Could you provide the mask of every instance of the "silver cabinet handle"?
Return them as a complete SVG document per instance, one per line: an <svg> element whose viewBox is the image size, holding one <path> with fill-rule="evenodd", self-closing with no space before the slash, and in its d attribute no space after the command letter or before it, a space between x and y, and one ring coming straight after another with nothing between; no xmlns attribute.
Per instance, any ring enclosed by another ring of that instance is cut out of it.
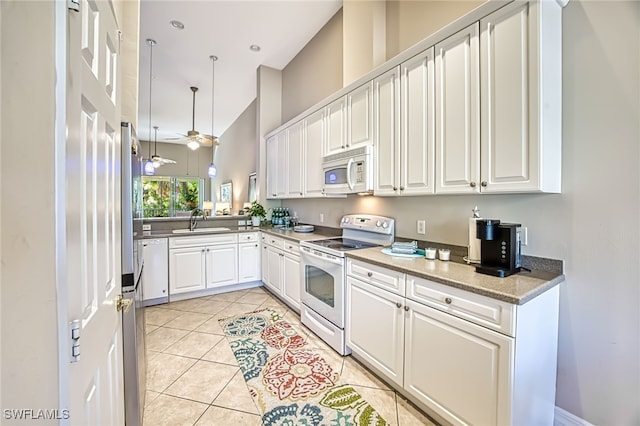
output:
<svg viewBox="0 0 640 426"><path fill-rule="evenodd" d="M401 308L402 306L403 305L399 302L396 302L396 304L397 308Z"/></svg>
<svg viewBox="0 0 640 426"><path fill-rule="evenodd" d="M400 190L403 191L404 189L404 187L402 186L400 186Z"/></svg>
<svg viewBox="0 0 640 426"><path fill-rule="evenodd" d="M482 187L487 187L488 183L486 181L482 181L481 184Z"/></svg>
<svg viewBox="0 0 640 426"><path fill-rule="evenodd" d="M452 299L448 297L446 299L445 297L445 302L446 304L450 304L452 303Z"/></svg>
<svg viewBox="0 0 640 426"><path fill-rule="evenodd" d="M372 275L372 272L368 272L367 275L368 277L372 277L373 273Z"/></svg>
<svg viewBox="0 0 640 426"><path fill-rule="evenodd" d="M393 191L397 191L398 188L395 186L393 187Z"/></svg>
<svg viewBox="0 0 640 426"><path fill-rule="evenodd" d="M474 181L470 182L470 187L475 188L477 186L476 182L472 182Z"/></svg>
<svg viewBox="0 0 640 426"><path fill-rule="evenodd" d="M258 247L258 244L255 244L255 247Z"/></svg>
<svg viewBox="0 0 640 426"><path fill-rule="evenodd" d="M404 310L408 312L410 308L408 307L410 306L404 306Z"/></svg>

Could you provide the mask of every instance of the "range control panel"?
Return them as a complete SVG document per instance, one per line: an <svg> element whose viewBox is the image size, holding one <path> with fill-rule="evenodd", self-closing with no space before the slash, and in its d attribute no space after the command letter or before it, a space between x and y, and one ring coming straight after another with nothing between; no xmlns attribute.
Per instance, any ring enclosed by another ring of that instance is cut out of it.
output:
<svg viewBox="0 0 640 426"><path fill-rule="evenodd" d="M341 228L359 230L388 235L393 235L394 231L394 226L395 220L391 218L373 215L363 214L351 214L343 216L340 224Z"/></svg>

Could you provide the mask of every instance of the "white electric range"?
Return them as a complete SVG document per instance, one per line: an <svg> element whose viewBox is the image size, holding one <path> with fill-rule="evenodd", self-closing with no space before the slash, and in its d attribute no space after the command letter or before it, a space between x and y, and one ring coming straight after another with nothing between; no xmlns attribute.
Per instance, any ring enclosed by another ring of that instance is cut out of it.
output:
<svg viewBox="0 0 640 426"><path fill-rule="evenodd" d="M342 355L347 355L351 351L346 347L345 340L346 252L361 249L392 244L394 239L395 220L386 217L364 214L349 214L342 218L340 225L343 230L342 236L328 239L305 241L300 242L301 252L300 256L302 280L301 303L301 322Z"/></svg>

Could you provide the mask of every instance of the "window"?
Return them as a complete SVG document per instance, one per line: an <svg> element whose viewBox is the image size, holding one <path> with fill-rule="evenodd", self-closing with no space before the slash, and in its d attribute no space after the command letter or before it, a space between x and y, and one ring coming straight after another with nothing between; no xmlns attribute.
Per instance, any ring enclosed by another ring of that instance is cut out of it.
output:
<svg viewBox="0 0 640 426"><path fill-rule="evenodd" d="M202 204L202 196L204 189L204 179L198 178L192 178L153 176L142 176L143 183L144 195L143 197L144 217L163 217L186 216L195 208L201 208Z"/></svg>

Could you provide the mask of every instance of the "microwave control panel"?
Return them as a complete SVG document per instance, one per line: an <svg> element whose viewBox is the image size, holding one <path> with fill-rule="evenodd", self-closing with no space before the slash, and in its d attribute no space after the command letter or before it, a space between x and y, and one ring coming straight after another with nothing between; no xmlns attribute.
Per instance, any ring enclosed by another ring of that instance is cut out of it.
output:
<svg viewBox="0 0 640 426"><path fill-rule="evenodd" d="M354 179L356 183L363 183L365 179L364 162L362 161L358 161L360 162L355 163L355 174Z"/></svg>

